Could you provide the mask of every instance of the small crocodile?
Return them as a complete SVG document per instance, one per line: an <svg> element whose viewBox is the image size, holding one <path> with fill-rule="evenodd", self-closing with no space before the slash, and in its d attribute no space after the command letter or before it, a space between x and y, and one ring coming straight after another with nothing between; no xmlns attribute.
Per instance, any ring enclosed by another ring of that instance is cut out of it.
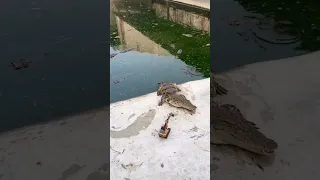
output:
<svg viewBox="0 0 320 180"><path fill-rule="evenodd" d="M212 82L212 86L214 86L212 89L210 117L211 121L211 136L210 140L212 144L233 145L257 154L264 155L272 155L275 149L277 149L278 145L274 140L270 139L260 132L256 124L252 122L247 120L241 112L235 105L229 104L225 104L221 105L214 99L217 95L221 95L216 91L221 91L216 87L217 83ZM223 90L223 92L228 92Z"/></svg>
<svg viewBox="0 0 320 180"><path fill-rule="evenodd" d="M161 106L163 103L163 101L167 103L172 106L179 108L182 108L187 110L192 114L194 114L197 108L197 107L190 102L184 95L180 94L166 94L162 96L161 101L159 104Z"/></svg>

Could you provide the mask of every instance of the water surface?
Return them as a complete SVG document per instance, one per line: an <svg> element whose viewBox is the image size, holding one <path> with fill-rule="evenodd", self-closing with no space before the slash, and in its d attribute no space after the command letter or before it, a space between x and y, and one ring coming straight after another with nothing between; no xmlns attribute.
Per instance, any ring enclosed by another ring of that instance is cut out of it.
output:
<svg viewBox="0 0 320 180"><path fill-rule="evenodd" d="M108 29L108 20L105 16L105 12L108 11L108 4L101 1L85 2L71 0L67 1L61 0L50 1L26 0L2 0L0 4L0 20L1 24L0 37L0 132L26 125L47 121L101 107L110 104L106 100L108 96L106 69L108 61L107 44L100 43L109 40ZM33 61L27 69L14 70L9 64L18 61L22 58Z"/></svg>
<svg viewBox="0 0 320 180"><path fill-rule="evenodd" d="M200 8L182 4L168 4L164 1L142 1L127 1L118 0L111 3L111 40L110 54L115 53L128 49L134 49L125 53L121 53L110 59L110 101L114 102L130 98L139 96L156 91L159 82L166 81L173 81L179 83L202 79L209 76L210 62L209 10L204 10Z"/></svg>
<svg viewBox="0 0 320 180"><path fill-rule="evenodd" d="M213 28L211 33L212 43L212 60L213 58L212 68L217 72L226 71L244 65L252 63L290 57L307 53L313 51L318 50L320 46L320 37L319 33L320 21L320 7L318 2L313 0L302 1L296 0L286 0L282 1L270 0L216 0L211 0L212 8L216 9L212 13L212 20Z"/></svg>

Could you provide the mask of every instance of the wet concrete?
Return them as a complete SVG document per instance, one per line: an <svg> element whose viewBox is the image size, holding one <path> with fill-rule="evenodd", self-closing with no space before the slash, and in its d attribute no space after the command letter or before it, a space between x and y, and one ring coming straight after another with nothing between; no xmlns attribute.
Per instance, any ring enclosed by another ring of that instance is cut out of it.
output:
<svg viewBox="0 0 320 180"><path fill-rule="evenodd" d="M152 121L155 117L156 113L156 109L152 109L147 112L142 114L136 118L136 120L125 129L124 129L120 131L116 131L110 130L110 137L113 138L127 138L129 137L138 135L141 130L148 128ZM134 113L128 117L128 119L129 121ZM113 130L117 128L113 126Z"/></svg>

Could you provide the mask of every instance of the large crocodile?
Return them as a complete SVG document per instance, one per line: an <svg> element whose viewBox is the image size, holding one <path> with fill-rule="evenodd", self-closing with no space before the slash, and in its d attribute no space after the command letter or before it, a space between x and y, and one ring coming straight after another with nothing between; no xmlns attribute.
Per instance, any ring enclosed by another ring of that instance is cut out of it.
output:
<svg viewBox="0 0 320 180"><path fill-rule="evenodd" d="M157 92L158 97L159 96L161 95L161 99L158 105L160 106L165 102L172 106L179 108L182 108L187 110L192 114L196 112L197 107L190 102L185 96L181 94L178 94L176 93L181 91L177 85L176 83L170 82L161 82Z"/></svg>
<svg viewBox="0 0 320 180"><path fill-rule="evenodd" d="M259 130L255 123L248 121L237 107L233 105L229 104L224 104L222 105L215 100L216 95L221 95L226 94L229 92L217 83L214 78L212 73L211 76L211 100L210 107L211 105L210 115L211 137L210 141L214 144L233 145L260 155L271 155L278 146L274 140L268 138L262 133Z"/></svg>

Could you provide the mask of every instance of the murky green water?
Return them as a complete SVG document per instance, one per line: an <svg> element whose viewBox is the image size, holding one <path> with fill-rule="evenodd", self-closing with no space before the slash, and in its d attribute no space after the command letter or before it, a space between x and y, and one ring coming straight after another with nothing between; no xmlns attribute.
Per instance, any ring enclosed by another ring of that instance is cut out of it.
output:
<svg viewBox="0 0 320 180"><path fill-rule="evenodd" d="M158 82L165 81L173 81L179 83L195 80L202 79L209 76L210 64L210 58L209 11L202 10L185 5L173 8L174 4L167 4L163 1L122 1L118 0L111 4L112 11L111 18L111 44L110 53L133 48L131 52L121 53L110 59L110 101L114 102L146 94L157 90Z"/></svg>
<svg viewBox="0 0 320 180"><path fill-rule="evenodd" d="M312 51L318 50L320 46L320 36L319 29L320 25L319 2L312 0L301 1L299 0L285 0L281 1L273 0L212 0L211 2L214 9L212 19L213 28L211 33L213 41L212 48L213 69L217 72L226 71L239 66L256 62L271 60L299 55Z"/></svg>

